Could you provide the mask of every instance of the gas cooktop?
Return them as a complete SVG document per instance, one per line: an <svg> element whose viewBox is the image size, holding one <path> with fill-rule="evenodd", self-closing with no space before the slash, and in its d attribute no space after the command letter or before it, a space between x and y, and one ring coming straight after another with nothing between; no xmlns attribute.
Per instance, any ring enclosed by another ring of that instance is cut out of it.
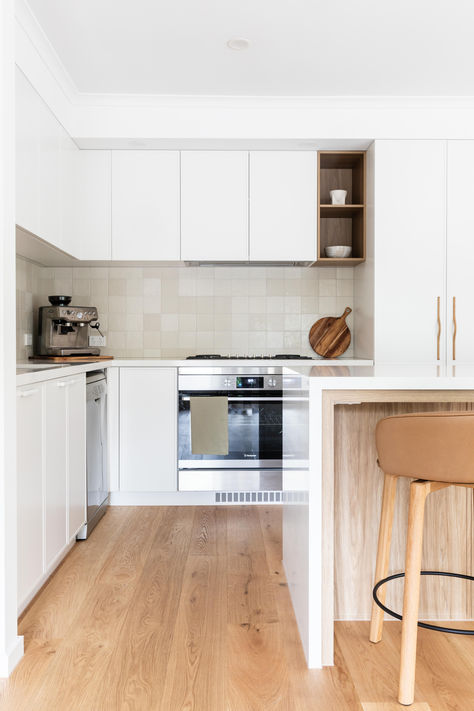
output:
<svg viewBox="0 0 474 711"><path fill-rule="evenodd" d="M266 355L232 355L210 354L199 354L188 356L187 359L200 360L225 360L229 359L234 360L306 360L310 360L314 359L310 356L288 354Z"/></svg>

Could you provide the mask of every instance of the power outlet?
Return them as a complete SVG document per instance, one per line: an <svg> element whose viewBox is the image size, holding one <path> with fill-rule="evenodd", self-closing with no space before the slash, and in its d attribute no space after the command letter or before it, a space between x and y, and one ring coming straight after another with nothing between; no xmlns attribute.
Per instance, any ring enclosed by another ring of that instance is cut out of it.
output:
<svg viewBox="0 0 474 711"><path fill-rule="evenodd" d="M102 336L99 335L95 336L89 336L89 345L95 347L105 347L106 345L106 336Z"/></svg>

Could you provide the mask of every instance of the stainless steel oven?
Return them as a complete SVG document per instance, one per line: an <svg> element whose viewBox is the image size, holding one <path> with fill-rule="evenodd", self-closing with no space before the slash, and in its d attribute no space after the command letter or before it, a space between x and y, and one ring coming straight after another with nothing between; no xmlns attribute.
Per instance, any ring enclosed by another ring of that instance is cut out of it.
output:
<svg viewBox="0 0 474 711"><path fill-rule="evenodd" d="M283 377L280 373L268 372L263 368L248 369L227 367L202 369L182 368L179 373L178 457L179 461L179 490L281 490L283 458ZM297 460L302 454L296 451L285 453L286 457ZM294 399L296 405L299 399L297 390Z"/></svg>

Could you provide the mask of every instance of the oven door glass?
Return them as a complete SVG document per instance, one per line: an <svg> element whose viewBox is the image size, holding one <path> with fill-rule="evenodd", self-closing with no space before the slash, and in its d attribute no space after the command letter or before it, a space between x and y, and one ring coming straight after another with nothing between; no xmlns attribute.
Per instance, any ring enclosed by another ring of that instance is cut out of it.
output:
<svg viewBox="0 0 474 711"><path fill-rule="evenodd" d="M180 469L189 468L193 469L200 468L280 468L282 464L282 395L280 391L273 391L270 396L256 390L248 392L239 391L227 392L179 392L179 420L178 424L179 464ZM190 397L228 396L228 427L229 451L227 455L193 454L191 447L191 430Z"/></svg>

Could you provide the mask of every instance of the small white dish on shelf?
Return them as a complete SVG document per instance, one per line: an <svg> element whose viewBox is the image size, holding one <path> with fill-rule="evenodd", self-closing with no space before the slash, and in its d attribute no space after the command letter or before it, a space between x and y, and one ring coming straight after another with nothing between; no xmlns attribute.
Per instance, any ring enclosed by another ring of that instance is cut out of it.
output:
<svg viewBox="0 0 474 711"><path fill-rule="evenodd" d="M329 246L325 247L325 251L326 257L333 258L347 258L351 256L352 251L352 247L348 246L340 245Z"/></svg>

